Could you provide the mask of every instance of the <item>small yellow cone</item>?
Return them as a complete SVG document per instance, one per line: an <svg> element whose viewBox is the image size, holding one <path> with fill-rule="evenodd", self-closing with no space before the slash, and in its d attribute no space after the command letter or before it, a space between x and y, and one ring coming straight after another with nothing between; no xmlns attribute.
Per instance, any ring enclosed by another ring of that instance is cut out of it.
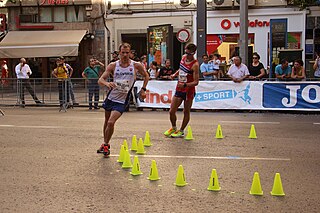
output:
<svg viewBox="0 0 320 213"><path fill-rule="evenodd" d="M142 155L146 153L146 151L145 151L143 143L142 138L139 138L138 146L136 154L138 154Z"/></svg>
<svg viewBox="0 0 320 213"><path fill-rule="evenodd" d="M283 190L282 182L281 180L280 173L276 173L275 176L274 181L273 188L271 192L271 195L276 196L285 196L285 194Z"/></svg>
<svg viewBox="0 0 320 213"><path fill-rule="evenodd" d="M222 139L223 138L222 129L220 124L218 124L216 132L216 138L218 139Z"/></svg>
<svg viewBox="0 0 320 213"><path fill-rule="evenodd" d="M144 146L148 147L152 146L150 139L150 136L149 131L146 131L144 141L143 145L144 143Z"/></svg>
<svg viewBox="0 0 320 213"><path fill-rule="evenodd" d="M125 152L124 160L122 166L123 170L124 169L132 168L132 164L129 151L127 149Z"/></svg>
<svg viewBox="0 0 320 213"><path fill-rule="evenodd" d="M219 185L218 177L215 169L212 169L211 177L210 178L209 185L207 189L210 191L220 191L221 187Z"/></svg>
<svg viewBox="0 0 320 213"><path fill-rule="evenodd" d="M118 158L117 162L122 163L123 163L126 150L125 151L124 145L121 145L120 153Z"/></svg>
<svg viewBox="0 0 320 213"><path fill-rule="evenodd" d="M129 150L133 151L137 151L137 140L136 135L133 135L132 140L131 149Z"/></svg>
<svg viewBox="0 0 320 213"><path fill-rule="evenodd" d="M156 161L154 160L152 160L150 171L148 179L154 181L159 180L160 178L158 174L158 170L157 168Z"/></svg>
<svg viewBox="0 0 320 213"><path fill-rule="evenodd" d="M256 127L252 124L251 126L250 133L248 138L252 139L256 139L257 138L255 128Z"/></svg>
<svg viewBox="0 0 320 213"><path fill-rule="evenodd" d="M193 136L191 126L189 125L187 130L188 130L187 134L185 138L185 140L193 140L194 139Z"/></svg>
<svg viewBox="0 0 320 213"><path fill-rule="evenodd" d="M259 174L260 173L256 172L255 171L252 184L251 189L249 193L252 195L263 195L263 193L260 182Z"/></svg>
<svg viewBox="0 0 320 213"><path fill-rule="evenodd" d="M143 174L140 169L140 165L139 161L138 156L135 156L134 158L132 172L131 170L130 174L135 176Z"/></svg>
<svg viewBox="0 0 320 213"><path fill-rule="evenodd" d="M179 165L178 171L177 173L175 185L178 186L182 187L183 186L187 185L185 176L183 166L181 165Z"/></svg>
<svg viewBox="0 0 320 213"><path fill-rule="evenodd" d="M123 143L125 150L130 150L128 148L128 144L126 138L123 142Z"/></svg>

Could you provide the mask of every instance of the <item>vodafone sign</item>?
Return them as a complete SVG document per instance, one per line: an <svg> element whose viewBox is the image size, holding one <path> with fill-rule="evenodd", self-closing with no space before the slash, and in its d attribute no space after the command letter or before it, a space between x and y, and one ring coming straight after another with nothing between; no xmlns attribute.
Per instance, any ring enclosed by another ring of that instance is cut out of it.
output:
<svg viewBox="0 0 320 213"><path fill-rule="evenodd" d="M233 22L228 19L223 19L220 24L221 28L225 30L228 30L233 26L237 28L240 27L240 23L239 21L235 21ZM248 20L248 23L249 27L268 27L270 26L270 22L268 21L261 21L257 19L253 20L255 21Z"/></svg>

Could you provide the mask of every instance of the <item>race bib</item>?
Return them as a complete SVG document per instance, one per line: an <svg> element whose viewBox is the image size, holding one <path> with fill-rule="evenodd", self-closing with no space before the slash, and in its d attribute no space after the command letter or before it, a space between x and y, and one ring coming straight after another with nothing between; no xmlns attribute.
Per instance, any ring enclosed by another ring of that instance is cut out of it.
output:
<svg viewBox="0 0 320 213"><path fill-rule="evenodd" d="M181 70L179 70L179 81L182 82L187 82L187 73Z"/></svg>
<svg viewBox="0 0 320 213"><path fill-rule="evenodd" d="M116 82L115 82L117 86L117 90L121 93L128 93L130 89L129 81L127 80L116 80Z"/></svg>

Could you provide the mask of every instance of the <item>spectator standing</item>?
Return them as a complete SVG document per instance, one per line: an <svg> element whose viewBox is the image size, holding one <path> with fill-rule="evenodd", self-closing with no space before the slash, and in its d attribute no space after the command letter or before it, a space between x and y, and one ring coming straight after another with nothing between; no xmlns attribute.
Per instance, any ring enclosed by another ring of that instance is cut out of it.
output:
<svg viewBox="0 0 320 213"><path fill-rule="evenodd" d="M214 53L211 61L209 61L209 64L211 64L213 72L212 71L212 75L216 78L214 79L218 79L219 78L220 68L221 61L219 59L219 54L215 53L215 55Z"/></svg>
<svg viewBox="0 0 320 213"><path fill-rule="evenodd" d="M203 54L205 55L202 55L203 62L200 66L200 71L202 74L205 81L211 81L213 77L212 74L213 76L213 69L210 68L213 68L211 63L210 65L209 62L209 58L207 54Z"/></svg>
<svg viewBox="0 0 320 213"><path fill-rule="evenodd" d="M58 79L58 83L59 97L60 110L63 108L61 107L67 108L69 107L68 102L69 104L69 88L68 73L68 69L61 59L62 58L58 58L56 62L57 67L53 70L52 75L56 78Z"/></svg>
<svg viewBox="0 0 320 213"><path fill-rule="evenodd" d="M82 74L83 78L84 78L88 79L88 83L89 103L89 110L92 110L93 106L94 108L95 109L100 109L98 105L99 101L99 87L98 80L100 76L100 72L104 64L97 60L93 58L92 57L89 61L89 66L85 68L85 69ZM94 102L92 102L92 99L94 95Z"/></svg>
<svg viewBox="0 0 320 213"><path fill-rule="evenodd" d="M71 80L72 74L73 76L74 69L67 63L65 63L65 58L62 56L58 57L63 65L64 67L65 65L68 71L68 82L69 80L68 85L69 93L70 97L67 99L71 100L70 99L71 96L72 104L73 105L75 106L80 104L75 100L74 90L73 89L73 85Z"/></svg>
<svg viewBox="0 0 320 213"><path fill-rule="evenodd" d="M155 61L154 52L153 48L151 47L150 46L148 57L148 65L149 65L153 62L151 61Z"/></svg>
<svg viewBox="0 0 320 213"><path fill-rule="evenodd" d="M19 96L21 103L20 103L22 107L25 107L24 88L26 88L34 100L36 104L41 104L41 103L34 92L33 88L32 88L30 83L29 76L32 75L32 72L29 66L26 62L26 59L21 57L20 62L17 66L16 64L15 70L18 81L18 90Z"/></svg>
<svg viewBox="0 0 320 213"><path fill-rule="evenodd" d="M142 56L141 56L140 60L142 65L143 65L145 69L146 71L148 66L147 61L147 57L148 56L144 55Z"/></svg>
<svg viewBox="0 0 320 213"><path fill-rule="evenodd" d="M169 113L170 115L171 128L164 132L164 136L169 136L175 138L180 138L184 137L184 130L189 122L190 118L190 113L193 101L195 94L195 86L197 86L199 82L199 65L198 61L193 57L196 52L197 48L196 44L190 43L185 47L185 55L182 56L180 63L179 70L174 74L170 77L173 78L179 76L175 94L172 100ZM181 126L178 131L176 125L177 118L176 113L178 109L182 102L184 102L184 108L183 112L184 112L183 120Z"/></svg>
<svg viewBox="0 0 320 213"><path fill-rule="evenodd" d="M115 52L112 52L112 60L109 62L114 62L120 59L119 58L118 56L120 54L116 51L113 51Z"/></svg>
<svg viewBox="0 0 320 213"><path fill-rule="evenodd" d="M265 77L265 71L264 66L260 61L260 56L257 52L253 53L253 61L250 65L249 68L249 72L250 74L249 79L256 80L256 79L260 79L264 77Z"/></svg>
<svg viewBox="0 0 320 213"><path fill-rule="evenodd" d="M277 79L280 80L285 80L291 78L291 68L288 63L288 60L287 59L283 59L282 61L281 59L281 64L277 65L275 68L275 74Z"/></svg>
<svg viewBox="0 0 320 213"><path fill-rule="evenodd" d="M2 85L6 85L8 84L8 80L5 79L8 78L9 74L8 68L6 60L2 60L1 67L1 83Z"/></svg>
<svg viewBox="0 0 320 213"><path fill-rule="evenodd" d="M306 78L305 70L303 66L304 64L302 60L300 59L298 59L294 61L294 66L292 68L291 74L291 78L294 80L305 80Z"/></svg>
<svg viewBox="0 0 320 213"><path fill-rule="evenodd" d="M165 64L165 66L160 68L159 75L159 79L162 80L172 80L171 75L174 74L174 71L172 67L171 68L171 63L170 59L166 59Z"/></svg>
<svg viewBox="0 0 320 213"><path fill-rule="evenodd" d="M320 57L318 52L316 52L316 57L315 62L313 66L314 72L314 77L316 78L320 78Z"/></svg>
<svg viewBox="0 0 320 213"><path fill-rule="evenodd" d="M233 63L230 67L227 74L232 80L233 82L238 83L242 82L245 79L250 75L249 71L246 65L242 63L242 60L240 56L237 56L233 57Z"/></svg>
<svg viewBox="0 0 320 213"><path fill-rule="evenodd" d="M129 103L131 91L133 87L135 80L136 76L136 72L138 72L142 75L144 79L142 87L139 93L141 99L144 99L146 96L145 91L147 90L146 88L149 78L147 73L143 67L141 63L133 61L128 57L130 50L131 46L127 43L120 44L119 50L120 60L109 64L104 72L99 79L99 84L102 86L106 86L110 91L107 96L102 106L105 110L105 119L103 128L104 142L97 151L99 153L103 153L107 158L110 154L110 147L109 143L113 134L116 121L119 119ZM114 76L113 81L111 82L107 82L110 75Z"/></svg>
<svg viewBox="0 0 320 213"><path fill-rule="evenodd" d="M150 80L156 80L158 77L159 71L157 67L157 63L156 61L152 61L151 65L150 63L150 68L148 69L148 73L150 77Z"/></svg>

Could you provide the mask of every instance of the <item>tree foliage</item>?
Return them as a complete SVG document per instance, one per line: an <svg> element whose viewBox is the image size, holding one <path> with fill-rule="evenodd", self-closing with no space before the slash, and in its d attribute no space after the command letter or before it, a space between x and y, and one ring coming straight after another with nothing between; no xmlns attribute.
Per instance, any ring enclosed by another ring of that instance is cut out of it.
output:
<svg viewBox="0 0 320 213"><path fill-rule="evenodd" d="M301 9L305 9L305 8L310 6L319 5L320 1L320 0L287 0L288 2L289 3L300 8Z"/></svg>

